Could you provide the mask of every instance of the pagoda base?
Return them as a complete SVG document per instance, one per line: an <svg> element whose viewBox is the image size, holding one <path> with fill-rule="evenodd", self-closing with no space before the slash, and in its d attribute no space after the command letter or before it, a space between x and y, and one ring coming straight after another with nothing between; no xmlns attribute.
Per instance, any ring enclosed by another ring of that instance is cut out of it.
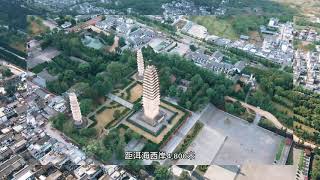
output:
<svg viewBox="0 0 320 180"><path fill-rule="evenodd" d="M83 128L87 126L88 122L87 118L82 118L82 123L79 123L75 121L73 123L75 127L75 128L79 129Z"/></svg>
<svg viewBox="0 0 320 180"><path fill-rule="evenodd" d="M174 115L174 113L166 109L160 107L160 112L158 116L153 120L147 119L144 114L143 109L134 113L133 115L128 118L128 122L156 136L164 129ZM155 122L153 123L149 123L153 121Z"/></svg>

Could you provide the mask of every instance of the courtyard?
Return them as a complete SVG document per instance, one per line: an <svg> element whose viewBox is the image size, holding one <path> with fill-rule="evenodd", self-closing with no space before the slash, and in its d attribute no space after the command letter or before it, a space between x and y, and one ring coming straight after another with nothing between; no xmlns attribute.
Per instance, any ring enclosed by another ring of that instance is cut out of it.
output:
<svg viewBox="0 0 320 180"><path fill-rule="evenodd" d="M155 136L150 133L149 133L133 124L127 121L124 121L123 124L127 126L135 132L141 135L147 139L157 144L158 144L164 139L165 135L169 133L169 132L179 121L185 114L186 113L181 110L180 110L175 107L164 102L161 102L161 106L171 111L171 112L175 112L176 114L171 121L171 123L168 123L164 129L158 134L160 135Z"/></svg>
<svg viewBox="0 0 320 180"><path fill-rule="evenodd" d="M96 122L97 122L95 126L94 126L99 134L103 132L106 127L112 126L116 124L118 120L121 120L115 118L115 112L118 111L120 117L120 114L124 114L127 112L128 112L126 107L122 106L119 104L114 102L110 102L110 103L106 105L100 110L99 110L95 116Z"/></svg>

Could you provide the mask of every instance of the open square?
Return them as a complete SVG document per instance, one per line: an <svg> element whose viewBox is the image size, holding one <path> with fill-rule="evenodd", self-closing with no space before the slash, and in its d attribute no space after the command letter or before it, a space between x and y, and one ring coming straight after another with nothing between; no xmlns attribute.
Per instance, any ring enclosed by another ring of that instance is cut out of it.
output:
<svg viewBox="0 0 320 180"><path fill-rule="evenodd" d="M248 122L220 110L213 106L210 106L203 114L200 119L205 125L199 134L190 146L188 147L187 152L193 150L196 154L196 158L194 162L183 161L182 163L193 164L207 164L230 165L241 165L245 163L273 164L278 147L283 137L282 137L271 132L256 125L248 123Z"/></svg>

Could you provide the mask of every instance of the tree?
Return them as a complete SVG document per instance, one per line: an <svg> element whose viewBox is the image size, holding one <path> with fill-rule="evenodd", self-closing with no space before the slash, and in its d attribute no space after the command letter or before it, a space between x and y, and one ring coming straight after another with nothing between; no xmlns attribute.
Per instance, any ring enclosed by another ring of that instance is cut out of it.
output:
<svg viewBox="0 0 320 180"><path fill-rule="evenodd" d="M156 165L155 172L155 179L158 180L165 180L170 178L171 176L171 171L170 171L168 166L164 166L158 165L157 167Z"/></svg>
<svg viewBox="0 0 320 180"><path fill-rule="evenodd" d="M72 70L66 70L63 74L63 81L67 82L67 84L71 85L73 82L76 76L75 72Z"/></svg>
<svg viewBox="0 0 320 180"><path fill-rule="evenodd" d="M312 175L312 179L316 180L320 179L320 155L315 155L313 162Z"/></svg>
<svg viewBox="0 0 320 180"><path fill-rule="evenodd" d="M107 81L98 81L94 83L92 87L93 91L92 97L96 98L101 97L107 94L112 90L112 86L111 82Z"/></svg>
<svg viewBox="0 0 320 180"><path fill-rule="evenodd" d="M107 70L111 77L113 81L113 82L117 82L124 77L122 76L125 75L125 69L126 69L125 65L122 64L118 62L112 62L107 66Z"/></svg>
<svg viewBox="0 0 320 180"><path fill-rule="evenodd" d="M169 96L174 97L175 97L177 93L177 89L175 85L171 85L169 88Z"/></svg>
<svg viewBox="0 0 320 180"><path fill-rule="evenodd" d="M90 99L84 99L80 101L80 106L81 112L83 115L87 115L91 110L92 109L93 101Z"/></svg>
<svg viewBox="0 0 320 180"><path fill-rule="evenodd" d="M120 140L116 146L115 151L117 159L121 160L124 159L124 153L125 143L124 141L120 139Z"/></svg>
<svg viewBox="0 0 320 180"><path fill-rule="evenodd" d="M186 171L183 171L180 175L178 179L179 180L191 180L190 174Z"/></svg>
<svg viewBox="0 0 320 180"><path fill-rule="evenodd" d="M80 135L90 138L95 137L97 134L97 130L94 128L84 128L86 129L81 129L80 131Z"/></svg>
<svg viewBox="0 0 320 180"><path fill-rule="evenodd" d="M190 46L190 50L194 52L195 51L198 49L194 46L196 45L191 44Z"/></svg>
<svg viewBox="0 0 320 180"><path fill-rule="evenodd" d="M8 85L6 86L5 87L5 92L6 92L8 96L10 96L14 95L14 94L16 91L16 86L12 85Z"/></svg>
<svg viewBox="0 0 320 180"><path fill-rule="evenodd" d="M61 131L63 130L64 123L68 120L67 119L65 115L61 113L60 113L56 116L51 118L50 121L51 122L52 122L54 128L55 128Z"/></svg>
<svg viewBox="0 0 320 180"><path fill-rule="evenodd" d="M87 75L90 71L90 64L84 63L82 63L78 65L78 71L83 75Z"/></svg>
<svg viewBox="0 0 320 180"><path fill-rule="evenodd" d="M192 105L192 102L191 101L187 101L185 106L186 106L187 109L191 109Z"/></svg>
<svg viewBox="0 0 320 180"><path fill-rule="evenodd" d="M115 110L114 115L113 113L113 117L116 121L119 117L120 119L121 114L121 111L119 110Z"/></svg>
<svg viewBox="0 0 320 180"><path fill-rule="evenodd" d="M8 69L8 68L3 71L3 76L6 77L10 77L12 74L13 76L13 74L10 69Z"/></svg>
<svg viewBox="0 0 320 180"><path fill-rule="evenodd" d="M233 104L234 103L226 103L225 106L226 111L230 113L234 113L235 112L235 108Z"/></svg>
<svg viewBox="0 0 320 180"><path fill-rule="evenodd" d="M136 111L140 110L142 106L143 105L139 102L136 102L133 106L133 110Z"/></svg>
<svg viewBox="0 0 320 180"><path fill-rule="evenodd" d="M124 47L126 45L126 41L124 37L120 37L119 40L119 45L120 47Z"/></svg>

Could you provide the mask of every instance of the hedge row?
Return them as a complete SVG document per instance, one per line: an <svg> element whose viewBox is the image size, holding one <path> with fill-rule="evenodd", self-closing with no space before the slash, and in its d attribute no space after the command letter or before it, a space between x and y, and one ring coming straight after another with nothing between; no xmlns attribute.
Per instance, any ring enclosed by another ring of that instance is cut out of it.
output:
<svg viewBox="0 0 320 180"><path fill-rule="evenodd" d="M258 124L259 126L264 128L275 133L285 137L289 137L288 136L286 129L279 129L277 128L272 124L265 119L261 119L259 123Z"/></svg>
<svg viewBox="0 0 320 180"><path fill-rule="evenodd" d="M120 117L117 119L113 119L113 120L106 124L104 128L107 129L108 129L111 124L113 124L113 122L117 121L119 119L122 119L130 109L126 109L124 110L120 113Z"/></svg>
<svg viewBox="0 0 320 180"><path fill-rule="evenodd" d="M22 57L26 58L27 56L27 54L26 53L21 51L14 48L13 48L6 43L2 41L0 41L0 46L1 46L6 49Z"/></svg>
<svg viewBox="0 0 320 180"><path fill-rule="evenodd" d="M94 127L97 123L96 116L94 115L89 118L89 119L93 121L93 123L87 128L91 128Z"/></svg>
<svg viewBox="0 0 320 180"><path fill-rule="evenodd" d="M189 115L189 113L186 113L185 115L181 117L177 123L172 128L164 137L162 141L160 142L160 146L162 146L169 138L183 123L187 118Z"/></svg>
<svg viewBox="0 0 320 180"><path fill-rule="evenodd" d="M129 118L128 117L127 121L141 129L150 134L156 137L157 136L166 128L166 125L164 125L155 133L151 131L143 126L133 121Z"/></svg>
<svg viewBox="0 0 320 180"><path fill-rule="evenodd" d="M25 60L21 59L14 55L10 53L5 51L6 50L0 49L0 58L4 59L9 62L18 66L25 69L27 68L27 62Z"/></svg>
<svg viewBox="0 0 320 180"><path fill-rule="evenodd" d="M191 133L188 134L185 138L182 143L176 151L178 153L182 153L186 151L189 146L198 134L202 128L204 124L197 122L193 128Z"/></svg>

